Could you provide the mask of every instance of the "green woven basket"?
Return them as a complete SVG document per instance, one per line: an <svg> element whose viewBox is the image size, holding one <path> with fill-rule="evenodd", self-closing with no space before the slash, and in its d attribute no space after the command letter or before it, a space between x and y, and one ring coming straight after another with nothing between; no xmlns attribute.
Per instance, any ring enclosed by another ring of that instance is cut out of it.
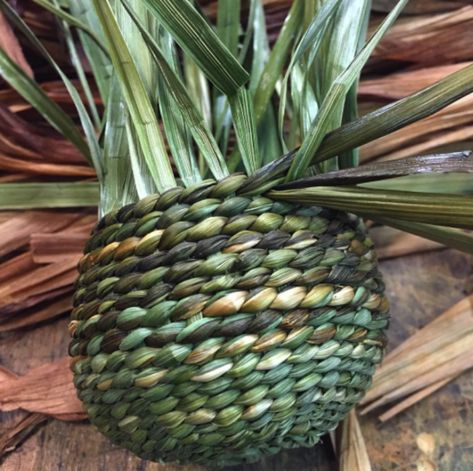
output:
<svg viewBox="0 0 473 471"><path fill-rule="evenodd" d="M280 449L314 445L326 431L332 430L363 395L369 385L376 365L382 358L388 306L372 245L359 218L340 212L273 201L264 196L246 196L240 191L247 179L241 175L233 175L217 183L207 181L194 188L175 188L159 195L154 195L105 216L98 224L89 241L79 267L71 324L74 382L91 420L109 438L146 459L226 465L257 460Z"/></svg>

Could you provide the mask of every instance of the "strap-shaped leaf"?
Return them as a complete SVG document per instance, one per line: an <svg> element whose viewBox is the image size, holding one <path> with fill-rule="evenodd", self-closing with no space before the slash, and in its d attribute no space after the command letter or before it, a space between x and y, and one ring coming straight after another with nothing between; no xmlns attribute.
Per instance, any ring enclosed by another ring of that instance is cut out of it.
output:
<svg viewBox="0 0 473 471"><path fill-rule="evenodd" d="M283 25L277 40L272 49L267 63L263 70L254 94L254 105L256 121L258 124L264 115L267 106L273 93L277 82L280 77L289 54L295 36L302 18L303 8L303 4L302 0L294 0L294 1Z"/></svg>
<svg viewBox="0 0 473 471"><path fill-rule="evenodd" d="M355 213L364 216L379 216L437 225L473 229L473 196L414 192L372 189L355 187L316 187L293 190L273 190L267 195L271 198L307 204L314 204Z"/></svg>
<svg viewBox="0 0 473 471"><path fill-rule="evenodd" d="M218 0L217 21L217 35L222 42L236 58L238 55L238 42L240 30L240 12L241 4L240 0Z"/></svg>
<svg viewBox="0 0 473 471"><path fill-rule="evenodd" d="M78 130L73 131L71 127L72 137L66 135L84 154L96 171L99 181L103 180L103 168L102 155L98 143L96 135L96 131L78 92L76 88L28 26L10 5L4 0L0 0L0 8L10 20L27 38L30 42L37 50L50 64L54 68L61 78L76 108L86 137L88 148L85 146ZM62 123L56 122L56 126Z"/></svg>
<svg viewBox="0 0 473 471"><path fill-rule="evenodd" d="M158 191L163 191L168 188L175 186L175 181L154 110L144 84L137 70L132 57L121 33L108 0L93 0L96 11L104 31L108 46L110 56L119 79L124 99L128 107L132 121L144 159L145 159L150 173Z"/></svg>
<svg viewBox="0 0 473 471"><path fill-rule="evenodd" d="M166 85L167 91L177 107L175 113L181 113L208 165L215 178L220 179L228 175L228 171L223 157L213 136L206 126L202 117L188 95L186 90L179 78L168 63L164 55L156 42L141 24L136 16L131 9L127 6L125 1L121 0L136 23L155 59Z"/></svg>
<svg viewBox="0 0 473 471"><path fill-rule="evenodd" d="M0 210L48 208L85 207L89 206L92 207L97 206L99 199L99 187L97 182L84 182L70 183L59 182L55 183L6 183L0 184Z"/></svg>
<svg viewBox="0 0 473 471"><path fill-rule="evenodd" d="M222 92L228 95L234 94L249 78L248 74L238 61L218 37L207 22L188 0L143 0L150 10L162 23L183 49L191 55L207 76Z"/></svg>
<svg viewBox="0 0 473 471"><path fill-rule="evenodd" d="M310 111L315 114L318 108L318 104L314 95L312 98L312 107L308 100L310 94L308 91L308 75L311 71L311 63L313 59L306 62L303 67L295 68L299 61L310 51L311 56L317 54L322 43L322 41L330 20L336 12L340 2L339 0L327 0L315 14L291 57L290 63L287 68L282 82L279 105L279 131L282 138L284 129L288 84L291 77L291 94L293 98L292 103L294 109L293 114L298 110L300 116L292 116L291 124L299 125L299 134L304 135L305 131L304 121L303 117L307 117ZM297 103L294 96L303 96ZM295 80L299 77L303 80ZM298 82L302 82L297 86Z"/></svg>
<svg viewBox="0 0 473 471"><path fill-rule="evenodd" d="M388 134L431 115L463 97L473 92L473 64L452 74L430 86L396 102L383 107L333 131L325 137L311 164L319 162ZM273 178L284 174L294 160L298 147L280 158L259 169L248 181L247 188L255 188Z"/></svg>
<svg viewBox="0 0 473 471"><path fill-rule="evenodd" d="M281 185L278 189L288 189L303 188L313 186L351 185L360 183L392 178L402 176L424 173L466 172L473 173L473 159L470 151L465 151L446 154L440 154L412 157L395 160L362 165L362 166L343 170L330 172L298 180Z"/></svg>
<svg viewBox="0 0 473 471"><path fill-rule="evenodd" d="M176 113L175 105L162 74L158 74L158 88L159 98L158 103L165 131L167 141L180 176L182 181L185 186L190 186L199 182L202 180L195 157L193 146L192 137L182 113ZM177 55L174 41L170 34L165 31L161 27L159 40L162 51L173 71L181 78L181 72Z"/></svg>
<svg viewBox="0 0 473 471"><path fill-rule="evenodd" d="M397 229L417 235L440 243L446 246L468 253L473 254L473 233L462 230L452 228L414 222L380 216L373 217L373 219L383 224L388 225Z"/></svg>
<svg viewBox="0 0 473 471"><path fill-rule="evenodd" d="M49 0L33 0L33 2L52 13L59 19L63 20L71 26L73 26L87 34L96 44L102 50L104 54L107 54L107 51L100 37L91 29L83 22L78 18L63 10L60 6L56 4L52 4ZM78 0L71 0L76 1Z"/></svg>
<svg viewBox="0 0 473 471"><path fill-rule="evenodd" d="M104 181L101 187L100 209L103 214L110 212L136 200L138 196L134 180L134 176L130 170L129 148L127 139L125 126L129 118L123 99L117 77L113 76L110 83L110 89L108 93L108 99L105 111L105 126L102 138L104 161L104 167L108 170L104 175Z"/></svg>
<svg viewBox="0 0 473 471"><path fill-rule="evenodd" d="M69 52L72 64L73 65L87 100L87 105L91 116L96 129L100 129L101 122L90 85L76 46L69 24L66 20L62 19L60 15L58 15L58 21L60 22ZM63 11L60 7L59 0L53 0L53 1L58 13Z"/></svg>
<svg viewBox="0 0 473 471"><path fill-rule="evenodd" d="M247 174L249 175L255 172L260 165L261 159L258 149L258 143L256 127L256 123L252 99L250 93L247 89L242 88L233 96L229 98L237 141L239 151Z"/></svg>
<svg viewBox="0 0 473 471"><path fill-rule="evenodd" d="M88 147L72 119L52 100L47 96L35 81L33 81L0 47L0 75L48 121L53 127L74 144L84 155L89 156Z"/></svg>
<svg viewBox="0 0 473 471"><path fill-rule="evenodd" d="M451 172L447 173L426 173L416 174L365 183L361 184L362 187L392 190L439 193L462 194L473 194L473 179L471 173Z"/></svg>
<svg viewBox="0 0 473 471"><path fill-rule="evenodd" d="M473 64L449 75L436 83L398 101L391 103L333 131L325 137L311 163L321 162L346 150L352 149L386 135L431 115L463 97L473 92Z"/></svg>
<svg viewBox="0 0 473 471"><path fill-rule="evenodd" d="M92 4L92 0L69 0L68 5L71 12L74 17L80 19L90 30L95 32L102 44L104 44L105 51L100 48L95 41L80 29L78 29L78 35L88 61L92 70L94 78L100 93L101 98L105 105L108 103L109 93L111 89L111 78L113 70L109 56L105 46L105 40L103 32Z"/></svg>
<svg viewBox="0 0 473 471"><path fill-rule="evenodd" d="M333 110L337 110L360 73L362 68L367 61L372 52L387 30L396 19L406 4L408 0L400 0L396 6L385 19L361 51L346 70L333 82L321 106L321 108L314 122L312 131L304 140L291 166L287 179L289 181L302 177L314 158L316 152L329 129L333 116Z"/></svg>

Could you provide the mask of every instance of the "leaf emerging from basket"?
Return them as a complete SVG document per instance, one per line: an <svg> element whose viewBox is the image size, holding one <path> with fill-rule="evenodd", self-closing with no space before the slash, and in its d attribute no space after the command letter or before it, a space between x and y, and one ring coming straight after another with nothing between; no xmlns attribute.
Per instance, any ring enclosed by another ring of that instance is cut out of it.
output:
<svg viewBox="0 0 473 471"><path fill-rule="evenodd" d="M391 104L359 117L356 96L361 69L408 2L400 0L368 36L369 0L293 1L276 41L267 31L263 1L250 0L245 18L240 1L219 1L212 20L191 0L128 0L35 1L56 16L78 81L72 81L27 24L5 0L0 0L0 10L63 81L78 116L69 115L2 49L0 57L2 75L52 125L87 158L96 171L98 183L83 181L73 183L3 181L0 185L0 205L5 209L98 206L101 218L88 239L76 282L70 326L73 379L81 403L73 403L78 418L84 406L91 421L106 435L146 459L221 464L253 462L280 449L314 445L325 432L333 430L362 397L384 352L388 305L372 244L359 215L467 251L472 252L473 204L466 178L459 188L458 178L472 171L469 152L424 156L355 168L359 159L357 149L433 114L472 92L473 65L469 64ZM64 230L55 243L63 247L52 254L44 248L57 231L50 230L31 237L31 252L20 255L6 269L15 272L30 267L32 272L19 275L18 284L1 288L3 303L54 301L19 321L6 320L6 330L53 315L67 306L63 295L69 290L77 255L74 247L84 234ZM3 409L23 408L45 390L40 377L51 378L54 393L70 396L70 378L54 376L65 364L46 365L0 387ZM357 437L360 453L344 457L345 468L366 457L353 413L346 422L346 435ZM35 403L34 411L65 417L69 410L48 398ZM20 241L7 239L6 251L30 242L25 231ZM31 144L17 148L23 159L30 156ZM42 168L37 174L50 175L58 168ZM441 177L438 193L430 188ZM86 71L92 70L97 91ZM89 66L80 58L83 50Z"/></svg>

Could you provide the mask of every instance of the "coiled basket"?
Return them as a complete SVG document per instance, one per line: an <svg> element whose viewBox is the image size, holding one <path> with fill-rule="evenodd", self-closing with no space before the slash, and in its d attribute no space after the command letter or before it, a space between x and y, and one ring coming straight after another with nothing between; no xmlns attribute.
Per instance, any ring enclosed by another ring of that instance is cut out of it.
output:
<svg viewBox="0 0 473 471"><path fill-rule="evenodd" d="M363 395L382 356L388 308L371 241L359 219L346 213L270 200L267 196L243 194L246 176L233 175L219 182L207 181L192 188L174 188L158 196L154 195L105 216L94 229L79 266L70 330L72 337L70 349L75 386L92 422L109 438L146 459L223 465L253 461L284 448L314 445L325 432L332 430Z"/></svg>

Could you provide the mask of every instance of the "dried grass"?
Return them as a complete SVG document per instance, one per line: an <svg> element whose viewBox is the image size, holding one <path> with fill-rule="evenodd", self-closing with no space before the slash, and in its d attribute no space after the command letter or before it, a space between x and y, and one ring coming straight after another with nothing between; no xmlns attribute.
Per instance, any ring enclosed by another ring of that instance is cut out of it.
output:
<svg viewBox="0 0 473 471"><path fill-rule="evenodd" d="M363 414L396 401L402 401L381 415L381 420L387 420L426 396L432 393L457 376L473 367L473 294L459 302L410 337L386 356L385 360L374 376L373 385L361 402Z"/></svg>

